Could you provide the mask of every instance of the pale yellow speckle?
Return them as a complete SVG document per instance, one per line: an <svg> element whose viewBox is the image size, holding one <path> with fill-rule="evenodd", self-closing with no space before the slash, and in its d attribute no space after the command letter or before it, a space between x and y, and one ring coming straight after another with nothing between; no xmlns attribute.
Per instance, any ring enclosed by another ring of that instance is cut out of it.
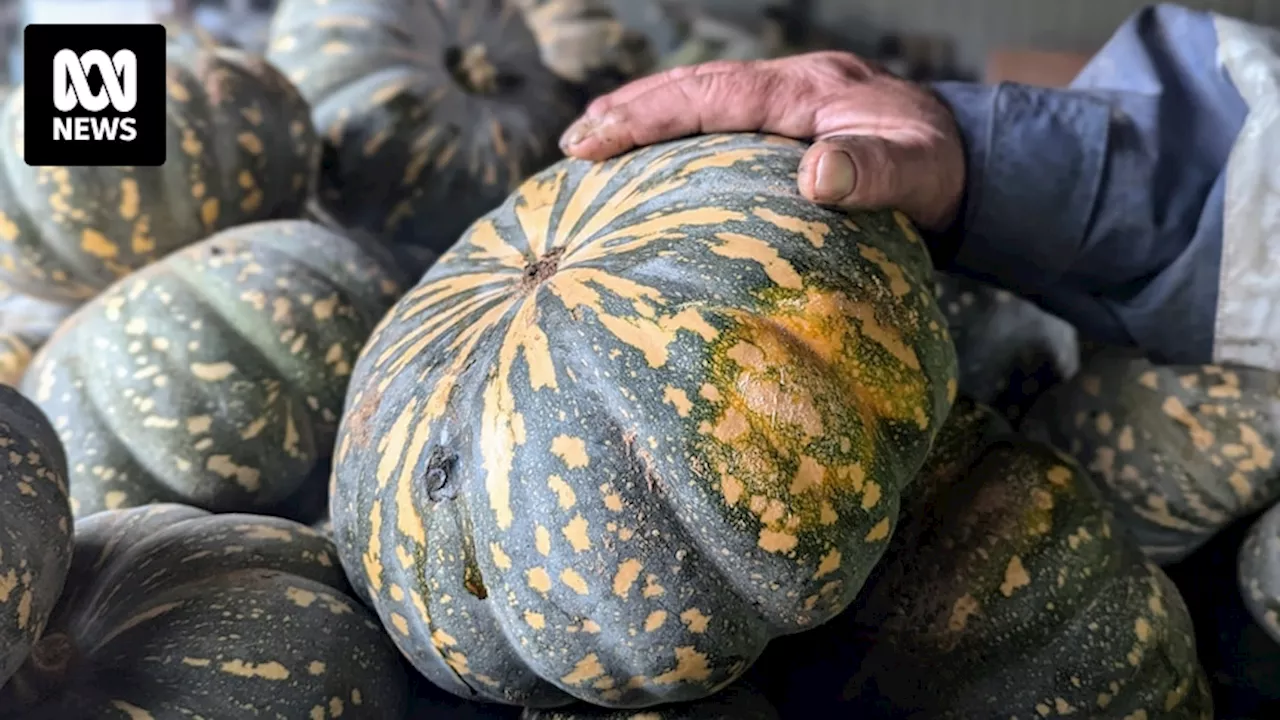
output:
<svg viewBox="0 0 1280 720"><path fill-rule="evenodd" d="M665 623L668 616L667 612L662 610L655 610L648 615L644 624L644 628L646 632L652 632L662 627Z"/></svg>
<svg viewBox="0 0 1280 720"><path fill-rule="evenodd" d="M214 363L192 363L190 367L191 373L198 379L209 382L214 382L224 380L237 370L230 362L223 361Z"/></svg>
<svg viewBox="0 0 1280 720"><path fill-rule="evenodd" d="M526 571L526 577L530 587L542 593L546 593L550 591L551 587L551 581L550 577L545 569L541 567L535 567Z"/></svg>
<svg viewBox="0 0 1280 720"><path fill-rule="evenodd" d="M589 594L589 589L585 580L579 573L571 568L567 568L560 573L560 578L563 583L579 595L585 595Z"/></svg>
<svg viewBox="0 0 1280 720"><path fill-rule="evenodd" d="M839 569L841 565L841 554L838 549L833 548L822 558L817 569L812 578L815 580L825 576Z"/></svg>
<svg viewBox="0 0 1280 720"><path fill-rule="evenodd" d="M865 537L865 542L877 542L888 538L890 534L891 526L889 518L883 518L872 527Z"/></svg>
<svg viewBox="0 0 1280 720"><path fill-rule="evenodd" d="M278 662L270 661L257 664L237 659L222 663L220 669L226 673L243 677L254 677L263 679L280 681L288 679L290 675L288 669Z"/></svg>
<svg viewBox="0 0 1280 720"><path fill-rule="evenodd" d="M638 578L644 565L637 559L627 559L619 565L612 584L614 594L621 598L626 599L631 589Z"/></svg>
<svg viewBox="0 0 1280 720"><path fill-rule="evenodd" d="M1003 581L1000 587L1000 592L1006 597L1011 597L1015 591L1030 584L1031 579L1023 564L1020 556L1015 555L1010 560L1006 567Z"/></svg>
<svg viewBox="0 0 1280 720"><path fill-rule="evenodd" d="M321 675L326 671L326 663L319 661L312 661L308 666L308 672L312 675L316 676Z"/></svg>
<svg viewBox="0 0 1280 720"><path fill-rule="evenodd" d="M588 521L580 514L576 514L569 522L566 526L562 528L562 533L569 542L575 552L583 552L589 550L591 546L589 535L589 528Z"/></svg>
<svg viewBox="0 0 1280 720"><path fill-rule="evenodd" d="M524 613L524 618L527 624L532 628L536 630L540 630L545 628L545 617L540 613L527 610Z"/></svg>
<svg viewBox="0 0 1280 720"><path fill-rule="evenodd" d="M704 633L708 627L710 618L704 614L697 608L691 608L681 613L680 618L691 633L700 634Z"/></svg>
<svg viewBox="0 0 1280 720"><path fill-rule="evenodd" d="M589 460L585 443L582 439L565 435L560 435L552 440L551 452L560 458L570 468L578 468L587 467Z"/></svg>

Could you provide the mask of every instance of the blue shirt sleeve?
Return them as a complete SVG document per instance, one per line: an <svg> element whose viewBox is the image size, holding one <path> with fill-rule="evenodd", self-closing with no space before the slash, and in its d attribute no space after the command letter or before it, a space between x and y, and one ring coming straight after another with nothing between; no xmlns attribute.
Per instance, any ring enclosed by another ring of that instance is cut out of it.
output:
<svg viewBox="0 0 1280 720"><path fill-rule="evenodd" d="M1077 326L1083 335L1107 342L1137 346L1160 362L1203 363L1212 358L1223 232L1223 206L1227 160L1249 109L1217 60L1217 36L1212 15L1169 4L1147 7L1129 19L1067 89L1046 89L1013 84L938 83L934 88L953 110L966 147L967 185L963 214L952 233L957 246L947 268L1005 287L1034 301Z"/></svg>

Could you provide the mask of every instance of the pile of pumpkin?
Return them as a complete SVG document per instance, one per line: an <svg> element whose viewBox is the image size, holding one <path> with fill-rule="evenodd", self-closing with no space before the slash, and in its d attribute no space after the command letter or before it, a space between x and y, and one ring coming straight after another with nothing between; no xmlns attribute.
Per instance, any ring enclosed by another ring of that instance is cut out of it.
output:
<svg viewBox="0 0 1280 720"><path fill-rule="evenodd" d="M641 42L591 0L453 1L283 0L265 59L175 34L168 61L169 161L161 168L29 168L21 161L22 91L12 92L0 112L0 324L5 380L0 396L0 666L0 718L737 718L1215 718L1275 717L1280 630L1280 509L1252 520L1277 498L1280 377L1244 369L1160 367L1116 349L1081 347L1072 328L1005 293L933 271L924 243L899 213L838 214L803 202L793 186L802 144L771 136L711 135L646 148L600 165L556 158L555 139L591 96L653 66Z"/></svg>

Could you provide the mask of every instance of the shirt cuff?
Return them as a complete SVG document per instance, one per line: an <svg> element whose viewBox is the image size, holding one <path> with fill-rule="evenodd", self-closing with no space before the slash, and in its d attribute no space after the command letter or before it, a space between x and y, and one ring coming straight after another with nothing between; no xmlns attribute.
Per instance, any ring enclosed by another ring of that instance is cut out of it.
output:
<svg viewBox="0 0 1280 720"><path fill-rule="evenodd" d="M945 81L932 86L953 112L965 147L966 191L962 216L954 232L960 244L954 258L957 269L995 281L1015 291L1035 296L1069 269L1081 247L1093 215L1102 180L1112 111L1105 101L1082 93L1007 83L993 86Z"/></svg>

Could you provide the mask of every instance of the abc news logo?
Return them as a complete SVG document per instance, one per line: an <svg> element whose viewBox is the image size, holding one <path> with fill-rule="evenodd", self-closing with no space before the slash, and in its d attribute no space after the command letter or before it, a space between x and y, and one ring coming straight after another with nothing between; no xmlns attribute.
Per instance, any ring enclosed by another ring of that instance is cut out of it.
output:
<svg viewBox="0 0 1280 720"><path fill-rule="evenodd" d="M165 98L165 56L166 34L162 25L28 25L24 31L24 160L31 166L156 166L164 164L166 147Z"/></svg>

